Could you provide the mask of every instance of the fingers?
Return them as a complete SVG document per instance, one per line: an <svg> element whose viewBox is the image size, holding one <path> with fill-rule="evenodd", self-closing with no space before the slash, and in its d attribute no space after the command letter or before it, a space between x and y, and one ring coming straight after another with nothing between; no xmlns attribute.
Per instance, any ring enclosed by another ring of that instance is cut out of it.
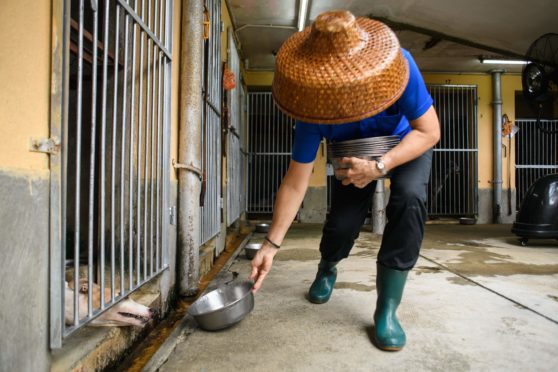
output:
<svg viewBox="0 0 558 372"><path fill-rule="evenodd" d="M354 163L354 160L357 158L351 157L343 157L340 161L343 165L347 165L349 169Z"/></svg>
<svg viewBox="0 0 558 372"><path fill-rule="evenodd" d="M260 250L252 262L252 269L250 279L255 281L255 282L252 288L252 292L255 293L260 289L264 280L271 269L273 258L265 255Z"/></svg>
<svg viewBox="0 0 558 372"><path fill-rule="evenodd" d="M249 277L250 280L254 280L255 281L258 275L258 268L257 266L253 266L252 269L251 273Z"/></svg>
<svg viewBox="0 0 558 372"><path fill-rule="evenodd" d="M262 285L264 280L268 273L269 272L263 269L259 272L259 274L255 283L252 289L253 293L255 293L259 290Z"/></svg>

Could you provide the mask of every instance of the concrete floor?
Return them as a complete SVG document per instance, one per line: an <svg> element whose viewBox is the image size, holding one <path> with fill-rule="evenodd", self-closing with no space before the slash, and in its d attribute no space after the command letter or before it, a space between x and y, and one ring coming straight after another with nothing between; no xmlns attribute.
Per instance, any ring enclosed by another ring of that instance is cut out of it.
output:
<svg viewBox="0 0 558 372"><path fill-rule="evenodd" d="M558 370L558 243L554 241L531 241L528 247L521 247L507 226L428 225L420 259L410 275L398 314L407 334L407 346L400 352L383 352L373 346L369 337L376 297L375 286L375 260L381 238L369 232L362 232L348 259L340 263L336 288L329 303L321 305L310 304L304 297L314 277L319 257L318 247L321 227L314 225L293 225L275 261L273 269L256 298L255 308L249 316L232 328L217 333L198 330L183 338L160 371L354 371L388 370L407 371L554 371ZM240 277L247 277L251 264L241 253L228 270L240 272ZM251 241L258 241L262 237L256 235Z"/></svg>

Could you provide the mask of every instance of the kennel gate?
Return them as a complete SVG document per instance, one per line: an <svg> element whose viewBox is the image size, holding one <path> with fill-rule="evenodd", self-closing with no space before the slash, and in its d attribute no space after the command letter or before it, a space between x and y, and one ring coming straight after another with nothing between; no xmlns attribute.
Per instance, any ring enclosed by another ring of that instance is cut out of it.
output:
<svg viewBox="0 0 558 372"><path fill-rule="evenodd" d="M427 208L429 216L475 216L478 212L478 186L477 87L473 85L444 85L428 84L427 88L432 96L441 126L441 139L434 149L431 174L427 192ZM270 92L250 92L249 97L249 112L250 154L248 200L248 212L269 214L273 212L273 202L282 178L287 169L291 153L293 120L277 109ZM328 188L327 199L328 210L331 204L331 185L333 172L328 168L327 184Z"/></svg>
<svg viewBox="0 0 558 372"><path fill-rule="evenodd" d="M516 205L518 210L530 186L540 178L546 175L558 173L558 120L546 120L542 119L538 127L535 119L516 119L515 123L519 128L516 137L515 157L516 161Z"/></svg>
<svg viewBox="0 0 558 372"><path fill-rule="evenodd" d="M244 185L245 169L245 124L243 112L244 106L244 100L243 87L241 83L240 61L232 28L228 28L228 56L229 70L235 75L236 87L228 92L228 128L226 129L227 135L227 156L226 160L227 166L227 227L235 222L245 210L245 204L243 204L245 193Z"/></svg>
<svg viewBox="0 0 558 372"><path fill-rule="evenodd" d="M294 120L278 109L273 100L271 92L250 92L248 96L249 134L249 167L248 190L247 213L269 214L273 212L273 205L277 191L290 162L293 134Z"/></svg>
<svg viewBox="0 0 558 372"><path fill-rule="evenodd" d="M440 122L441 130L440 140L433 150L432 168L427 193L427 210L430 217L439 216L462 217L460 216L475 217L478 213L478 164L477 111L477 87L473 85L447 85L427 84L427 88L434 101L434 105Z"/></svg>
<svg viewBox="0 0 558 372"><path fill-rule="evenodd" d="M477 87L472 85L443 85L427 84L427 88L432 96L441 126L441 138L433 151L432 168L427 191L427 208L429 217L452 216L475 216L478 212L478 186L476 181L478 177L477 118ZM333 172L331 167L328 171L327 185L328 189L327 198L328 211L331 205L331 185L333 178Z"/></svg>
<svg viewBox="0 0 558 372"><path fill-rule="evenodd" d="M51 151L50 313L50 348L61 348L62 340L168 268L167 245L168 212L170 115L173 0L54 0L53 4L51 106L51 139L60 142L60 149ZM92 302L93 282L110 290L110 298L100 297L100 307L94 308ZM87 299L86 309L79 308L80 277L86 281L88 289L83 292ZM65 324L65 304L71 308L70 325ZM74 288L69 299L64 298L67 283Z"/></svg>
<svg viewBox="0 0 558 372"><path fill-rule="evenodd" d="M205 42L204 64L203 73L204 78L203 91L202 126L202 166L204 177L202 186L204 190L203 201L201 209L201 244L206 243L220 232L222 202L221 191L222 142L221 133L221 91L222 87L221 42L221 2L217 0L206 0L206 8L208 12L210 21L209 32L209 37Z"/></svg>

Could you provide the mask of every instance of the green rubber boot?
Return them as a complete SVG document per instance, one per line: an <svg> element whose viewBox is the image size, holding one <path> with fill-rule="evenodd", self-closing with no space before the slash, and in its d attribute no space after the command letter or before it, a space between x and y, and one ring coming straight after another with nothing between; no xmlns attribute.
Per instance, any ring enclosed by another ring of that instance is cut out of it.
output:
<svg viewBox="0 0 558 372"><path fill-rule="evenodd" d="M396 311L401 301L403 291L407 277L409 271L401 271L387 268L377 263L377 278L376 283L378 296L374 318L375 325L374 329L375 343L380 349L390 351L397 351L402 349L406 341L405 333L400 324L396 316Z"/></svg>
<svg viewBox="0 0 558 372"><path fill-rule="evenodd" d="M316 304L322 304L328 301L332 293L337 275L337 270L335 267L338 262L327 262L322 259L319 264L316 277L309 290L308 297L309 301Z"/></svg>

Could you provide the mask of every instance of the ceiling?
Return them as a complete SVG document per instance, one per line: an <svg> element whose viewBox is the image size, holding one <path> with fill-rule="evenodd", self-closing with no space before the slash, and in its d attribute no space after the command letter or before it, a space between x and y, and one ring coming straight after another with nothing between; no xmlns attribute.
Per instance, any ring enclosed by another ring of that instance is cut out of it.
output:
<svg viewBox="0 0 558 372"><path fill-rule="evenodd" d="M551 32L558 33L558 0L471 0L465 1L443 0L309 0L306 22L307 27L322 12L334 9L347 9L357 16L368 16L382 20L395 30L402 46L411 52L422 71L445 72L487 72L496 68L502 68L509 72L519 72L522 66L480 64L479 57L495 57L518 58L525 54L530 44L543 34ZM274 70L274 55L284 41L297 30L300 0L227 0L245 64L249 70Z"/></svg>

